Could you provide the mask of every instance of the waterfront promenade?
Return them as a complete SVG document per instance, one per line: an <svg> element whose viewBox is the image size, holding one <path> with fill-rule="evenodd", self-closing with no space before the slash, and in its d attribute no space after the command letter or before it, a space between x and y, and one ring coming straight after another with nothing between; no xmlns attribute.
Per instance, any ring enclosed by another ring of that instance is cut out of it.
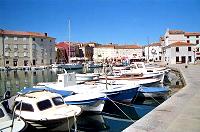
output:
<svg viewBox="0 0 200 132"><path fill-rule="evenodd" d="M186 85L185 87L180 90L175 94L167 100L153 110L149 113L124 130L124 132L200 132L200 65L190 65L186 68L185 69L185 65L172 65L168 67L170 67L174 69L176 69L180 71L185 81Z"/></svg>

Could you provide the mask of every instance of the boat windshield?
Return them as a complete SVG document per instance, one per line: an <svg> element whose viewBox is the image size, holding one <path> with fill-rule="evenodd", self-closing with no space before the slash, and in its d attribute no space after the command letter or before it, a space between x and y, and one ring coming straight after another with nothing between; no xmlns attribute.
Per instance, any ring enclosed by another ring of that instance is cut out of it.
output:
<svg viewBox="0 0 200 132"><path fill-rule="evenodd" d="M16 109L19 110L21 109L23 111L28 111L33 112L34 110L32 105L27 103L22 102L22 106L20 103L21 102L16 101L14 105L15 106L17 106ZM20 107L21 107L21 108L20 109Z"/></svg>
<svg viewBox="0 0 200 132"><path fill-rule="evenodd" d="M64 104L64 102L62 98L60 97L56 97L52 98L53 102L56 106Z"/></svg>
<svg viewBox="0 0 200 132"><path fill-rule="evenodd" d="M52 107L52 105L50 101L51 100L46 99L46 100L41 101L37 103L37 105L40 111L41 110L42 111Z"/></svg>
<svg viewBox="0 0 200 132"><path fill-rule="evenodd" d="M1 118L5 116L3 111L0 107L0 118Z"/></svg>

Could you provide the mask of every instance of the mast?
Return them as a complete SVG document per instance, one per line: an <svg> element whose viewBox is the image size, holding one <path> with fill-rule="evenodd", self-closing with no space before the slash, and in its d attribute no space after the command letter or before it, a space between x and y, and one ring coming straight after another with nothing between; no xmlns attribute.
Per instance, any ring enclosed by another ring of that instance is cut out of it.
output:
<svg viewBox="0 0 200 132"><path fill-rule="evenodd" d="M70 60L70 47L71 43L70 40L71 42L70 37L71 28L70 25L70 18L68 24L69 35L68 38L69 36L68 40L69 38L68 42L69 41L68 45L69 43L69 48L68 61L69 59L68 63L72 62Z"/></svg>

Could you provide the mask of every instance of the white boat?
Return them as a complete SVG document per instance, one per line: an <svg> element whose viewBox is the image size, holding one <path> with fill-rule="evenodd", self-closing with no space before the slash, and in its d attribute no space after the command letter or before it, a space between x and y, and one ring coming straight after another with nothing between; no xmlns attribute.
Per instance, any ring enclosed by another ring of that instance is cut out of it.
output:
<svg viewBox="0 0 200 132"><path fill-rule="evenodd" d="M73 105L77 105L81 107L84 110L82 111L86 111L101 112L103 110L105 102L104 99L105 97L106 99L106 95L101 93L97 93L95 92L93 93L82 93L69 96L65 97L64 99L65 103Z"/></svg>
<svg viewBox="0 0 200 132"><path fill-rule="evenodd" d="M76 73L75 77L76 75L76 81L89 81L98 80L100 75L101 74L90 73L80 74Z"/></svg>
<svg viewBox="0 0 200 132"><path fill-rule="evenodd" d="M88 68L94 68L103 67L103 64L99 63L96 63L91 61L87 63L86 66Z"/></svg>
<svg viewBox="0 0 200 132"><path fill-rule="evenodd" d="M15 132L23 131L25 130L27 126L24 120L19 117L21 116L14 117L14 113L13 115L7 112L3 104L6 102L3 101L1 102L0 103L0 131L3 132L12 132L10 131Z"/></svg>
<svg viewBox="0 0 200 132"><path fill-rule="evenodd" d="M83 111L87 111L100 112L103 110L104 104L105 103L104 99L106 99L106 95L101 93L93 92L95 93L86 93L86 92L82 94L74 94L74 92L70 91L62 90L58 90L51 88L43 86L33 86L35 87L27 88L26 87L19 92L17 92L21 94L23 93L36 91L41 90L45 90L57 93L63 96L65 103L71 105L77 105L82 108Z"/></svg>
<svg viewBox="0 0 200 132"><path fill-rule="evenodd" d="M83 65L79 63L68 63L66 64L62 64L60 67L67 70L78 69L82 69L83 67Z"/></svg>
<svg viewBox="0 0 200 132"><path fill-rule="evenodd" d="M106 79L108 80L104 79L99 80L100 82L105 84L107 83L113 85L121 84L126 85L130 84L131 85L149 85L157 83L160 83L160 80L156 78L140 79L134 79L122 78L118 78L112 77L114 78L109 77L111 78Z"/></svg>
<svg viewBox="0 0 200 132"><path fill-rule="evenodd" d="M125 85L124 83L122 84L116 85L117 83L112 85L99 83L89 83L91 82L84 84L76 84L75 79L75 73L67 73L63 74L58 74L58 82L56 83L43 83L46 87L58 90L61 90L72 91L77 94L92 94L95 92L103 93L107 95L110 98L114 100L120 100L118 101L124 100L128 100L133 98L137 93L137 91L140 86L141 85L135 84L130 84ZM40 83L39 85L41 85Z"/></svg>
<svg viewBox="0 0 200 132"><path fill-rule="evenodd" d="M72 126L76 117L76 116L80 115L81 111L81 108L77 106L73 105L69 105L65 104L63 98L59 94L48 91L42 90L38 90L40 91L35 91L24 94L18 95L15 99L14 106L16 106L16 108L15 113L21 117L29 123L29 124L37 129L52 130L56 131L60 130L61 127L65 127L62 129L66 130L69 130Z"/></svg>
<svg viewBox="0 0 200 132"><path fill-rule="evenodd" d="M101 112L103 109L104 104L104 100L100 100L99 98L103 98L105 95L106 94L101 94L96 92L92 93L89 92L91 91L84 91L84 93L82 92L77 92L76 94L78 95L72 95L68 97L65 98L65 102L68 104L77 104L83 108L83 111L90 111ZM58 81L56 82L52 82L38 83L36 88L38 87L45 86L47 90L51 90L53 89L59 91L75 92L73 91L77 89L75 89L71 88L74 86L76 87L81 85L77 85L75 73L66 73L66 72L62 74L58 74ZM81 94L77 94L78 93L83 93Z"/></svg>

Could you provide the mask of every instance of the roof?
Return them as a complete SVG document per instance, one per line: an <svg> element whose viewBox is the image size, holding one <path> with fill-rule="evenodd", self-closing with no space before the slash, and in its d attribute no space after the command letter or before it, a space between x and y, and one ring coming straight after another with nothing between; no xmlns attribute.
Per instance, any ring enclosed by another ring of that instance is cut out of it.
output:
<svg viewBox="0 0 200 132"><path fill-rule="evenodd" d="M41 91L35 91L25 94L22 95L16 98L16 101L24 100L22 101L27 102L32 102L34 99L34 101L38 101L50 98L59 96L60 98L60 95L55 93L50 92L45 90L43 91L39 90Z"/></svg>
<svg viewBox="0 0 200 132"><path fill-rule="evenodd" d="M69 45L71 45L70 47L70 51L75 48L76 45L72 45L74 43L64 42L60 42L56 44L56 48L61 49L69 50L68 49Z"/></svg>
<svg viewBox="0 0 200 132"><path fill-rule="evenodd" d="M188 36L200 36L200 32L185 32L185 34L183 35Z"/></svg>
<svg viewBox="0 0 200 132"><path fill-rule="evenodd" d="M162 46L160 42L155 42L157 43L152 43L146 46L153 46L151 47L156 46Z"/></svg>
<svg viewBox="0 0 200 132"><path fill-rule="evenodd" d="M47 34L48 33L42 33L34 32L30 32L18 31L4 30L0 30L0 35L4 35L19 36L24 36L39 37L48 38L52 38L53 37L48 37ZM55 39L54 37L53 39Z"/></svg>
<svg viewBox="0 0 200 132"><path fill-rule="evenodd" d="M143 47L136 45L118 45L120 46L115 46L115 49L141 49Z"/></svg>
<svg viewBox="0 0 200 132"><path fill-rule="evenodd" d="M114 48L114 45L98 45L94 48Z"/></svg>
<svg viewBox="0 0 200 132"><path fill-rule="evenodd" d="M94 48L107 48L120 49L139 49L143 47L136 45L115 45L111 44L113 45L109 44L111 45L99 45Z"/></svg>
<svg viewBox="0 0 200 132"><path fill-rule="evenodd" d="M169 34L184 34L185 32L181 30L169 30L169 32L168 30Z"/></svg>
<svg viewBox="0 0 200 132"><path fill-rule="evenodd" d="M186 46L195 46L197 44L194 44L183 42L178 41L178 42L173 43L168 46L173 47Z"/></svg>

